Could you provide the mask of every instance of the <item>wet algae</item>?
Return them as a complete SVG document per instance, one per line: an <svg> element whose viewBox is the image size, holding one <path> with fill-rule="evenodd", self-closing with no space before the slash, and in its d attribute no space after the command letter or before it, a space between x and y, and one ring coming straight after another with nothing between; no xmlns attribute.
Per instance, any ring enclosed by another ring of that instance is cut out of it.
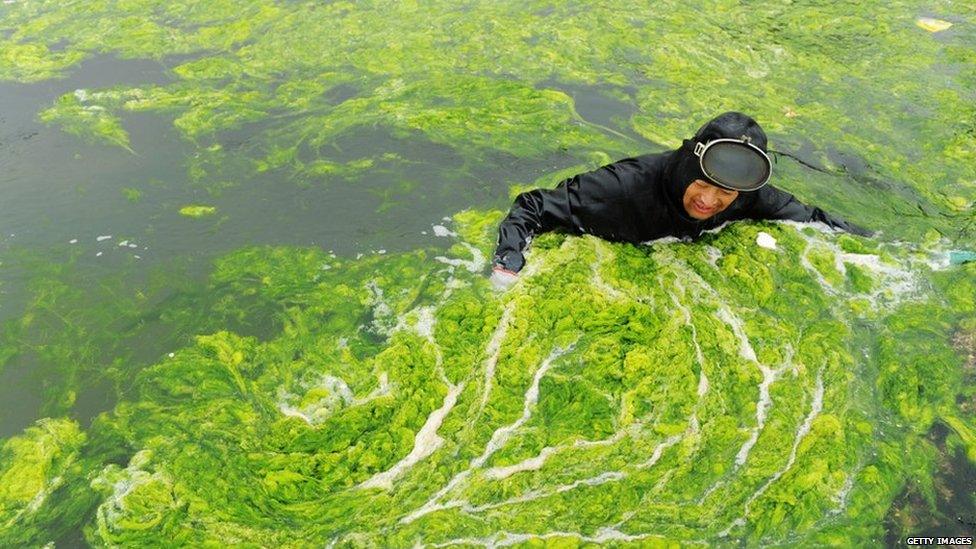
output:
<svg viewBox="0 0 976 549"><path fill-rule="evenodd" d="M549 235L536 241L523 281L506 295L494 294L480 272L500 212L458 215L458 242L446 256L427 251L343 261L316 249L258 248L241 250L218 261L210 283L236 299L278 304L281 332L264 340L223 330L206 333L142 372L114 411L99 416L86 434L70 419L45 419L6 442L0 455L6 543L43 541L60 527L84 519L85 537L95 545L151 544L165 539L188 544L222 543L375 545L528 543L535 540L711 543L743 538L755 543L841 543L882 539L884 514L904 484L929 482L938 451L925 435L935 423L948 428L947 445L976 457L972 417L956 404L965 376L949 336L957 320L975 318L976 267L932 272L921 255L847 236L841 238L866 248L846 253L831 235L787 225L738 224L695 244L613 245L594 238ZM856 262L873 286L826 277L807 257L821 248L842 266ZM775 251L754 246L760 230L777 239Z"/></svg>
<svg viewBox="0 0 976 549"><path fill-rule="evenodd" d="M123 147L130 146L120 119L127 112L157 112L170 117L184 137L200 145L199 155L217 157L205 175L217 182L227 155L238 155L255 170L280 167L306 180L321 181L336 165L329 144L344 132L379 125L449 145L476 160L489 149L526 157L564 150L601 150L617 155L643 151L648 145L578 115L571 97L551 83L592 86L635 107L628 129L659 145L672 146L715 112L731 109L749 112L765 124L784 160L779 165L798 193L843 213L857 212L866 224L883 227L893 214L925 219L887 229L893 236L919 238L922 224L948 232L971 229L976 173L973 168L976 76L972 8L942 3L875 2L859 6L798 2L761 8L723 1L702 11L677 2L658 2L645 6L604 2L584 9L571 3L468 3L462 11L453 3L420 5L409 2L310 3L236 2L14 3L0 22L7 35L1 43L0 76L25 81L61 76L84 57L106 52L124 58L190 56L171 70L176 80L168 85L128 86L70 92L41 114L41 118L82 136ZM915 25L920 13L944 12L960 24L933 35ZM222 134L259 121L247 146L229 152L220 145ZM835 191L849 177L860 184Z"/></svg>
<svg viewBox="0 0 976 549"><path fill-rule="evenodd" d="M613 157L673 145L699 122L729 107L752 113L767 126L777 155L777 183L824 207L883 231L876 241L793 224L737 223L694 243L612 244L593 238L549 234L535 240L521 282L504 295L492 291L483 275L502 210L469 209L454 216L448 250L342 258L311 247L247 247L216 259L206 285L152 303L145 296L102 308L105 316L132 320L94 331L59 314L58 296L84 292L63 285L37 285L23 317L6 324L0 337L0 369L31 352L62 374L43 408L45 416L0 445L0 545L45 544L79 530L94 545L874 545L885 539L887 520L908 485L919 502L938 514L935 474L952 451L976 464L975 375L952 343L976 324L976 264L948 268L934 254L951 246L973 246L976 63L972 8L935 2L922 10L903 1L844 7L797 1L787 6L745 6L729 1L702 10L675 2L597 6L546 3L15 2L0 15L0 78L29 82L57 78L91 54L160 59L185 54L172 84L69 91L38 116L92 143L128 148L127 113L152 112L168 118L196 150L187 171L204 184L226 181L225 165L273 173L300 184L334 184L339 176L402 168L412 162L389 151L365 150L349 158L333 143L368 126L450 148L466 162L569 154L579 164L535 183L546 185ZM627 133L585 120L567 93L540 84L545 81L597 87L634 108ZM100 363L88 355L107 353L118 403L88 425L71 418L76 388ZM120 351L154 320L172 333L149 361ZM935 12L957 24L930 35L915 19ZM228 147L226 136L246 126L253 137ZM912 525L887 521L888 534L910 534ZM761 231L775 239L774 250L755 245ZM47 319L75 329L36 331ZM184 215L207 215L214 210L191 204ZM259 330L248 330L248 320L271 319Z"/></svg>

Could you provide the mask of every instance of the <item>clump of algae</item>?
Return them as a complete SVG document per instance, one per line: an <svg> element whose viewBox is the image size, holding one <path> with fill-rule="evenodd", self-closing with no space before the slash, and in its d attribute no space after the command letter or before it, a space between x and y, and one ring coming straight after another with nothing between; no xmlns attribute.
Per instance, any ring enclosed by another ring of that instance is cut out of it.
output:
<svg viewBox="0 0 976 549"><path fill-rule="evenodd" d="M217 210L217 208L213 206L201 205L188 205L181 207L179 211L180 215L187 217L196 218L206 217L215 214Z"/></svg>
<svg viewBox="0 0 976 549"><path fill-rule="evenodd" d="M520 282L506 294L495 294L472 262L491 251L493 229L502 213L466 211L454 217L458 243L445 255L416 252L344 260L310 248L251 248L218 260L210 283L243 307L260 301L276 308L282 330L265 340L221 330L202 335L141 373L121 403L95 421L87 436L99 443L80 460L77 453L86 438L71 421L48 420L69 434L44 445L39 427L29 429L0 460L3 478L44 462L38 482L15 495L9 539L45 542L44 516L74 516L93 545L228 543L377 545L529 543L534 541L713 544L741 539L753 544L870 542L883 536L882 519L902 486L930 476L936 451L925 435L936 421L950 428L949 445L973 453L973 416L956 405L963 374L949 338L958 320L976 317L972 266L933 273L908 249L779 224L738 223L695 244L626 245L549 233L535 241ZM27 505L73 462L91 490ZM823 271L855 263L868 285L826 277ZM754 246L759 230L776 238L776 250ZM930 289L911 276L916 271L931 275L939 287ZM833 255L832 261L803 261L808 254ZM900 293L885 294L876 287L903 287ZM70 514L64 508L92 508L93 512Z"/></svg>
<svg viewBox="0 0 976 549"><path fill-rule="evenodd" d="M9 438L0 447L0 538L6 546L21 546L33 544L42 539L53 539L64 526L79 522L94 500L79 480L87 471L80 455L87 438L76 422L65 418L43 418L19 435Z"/></svg>

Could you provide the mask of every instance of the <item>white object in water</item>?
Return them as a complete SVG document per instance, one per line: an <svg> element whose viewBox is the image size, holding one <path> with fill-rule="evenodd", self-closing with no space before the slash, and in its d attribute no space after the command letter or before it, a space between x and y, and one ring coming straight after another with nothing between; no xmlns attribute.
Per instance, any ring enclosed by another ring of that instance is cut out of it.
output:
<svg viewBox="0 0 976 549"><path fill-rule="evenodd" d="M762 231L757 234L756 240L756 244L761 247L769 249L776 249L776 239L771 235Z"/></svg>
<svg viewBox="0 0 976 549"><path fill-rule="evenodd" d="M440 237L455 236L455 233L451 231L446 227L442 225L433 225L432 228L436 236Z"/></svg>
<svg viewBox="0 0 976 549"><path fill-rule="evenodd" d="M112 236L110 235L104 235L100 236L97 236L96 239L99 242L101 242L112 238Z"/></svg>
<svg viewBox="0 0 976 549"><path fill-rule="evenodd" d="M78 241L78 239L71 239L69 242L69 244L76 244Z"/></svg>

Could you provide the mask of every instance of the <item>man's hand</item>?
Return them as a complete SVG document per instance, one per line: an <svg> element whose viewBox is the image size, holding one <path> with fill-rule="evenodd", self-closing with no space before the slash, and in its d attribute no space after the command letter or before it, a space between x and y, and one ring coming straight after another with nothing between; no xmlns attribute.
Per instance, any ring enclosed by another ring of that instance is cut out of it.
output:
<svg viewBox="0 0 976 549"><path fill-rule="evenodd" d="M518 279L518 275L517 273L507 269L500 265L495 265L490 277L490 281L495 289L500 291L504 291L510 288Z"/></svg>

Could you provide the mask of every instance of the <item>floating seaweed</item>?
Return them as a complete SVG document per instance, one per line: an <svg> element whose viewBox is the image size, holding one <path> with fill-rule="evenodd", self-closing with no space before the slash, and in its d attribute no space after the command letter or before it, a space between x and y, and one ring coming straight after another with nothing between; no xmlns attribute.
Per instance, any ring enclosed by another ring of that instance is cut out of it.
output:
<svg viewBox="0 0 976 549"><path fill-rule="evenodd" d="M36 545L81 538L93 545L212 544L384 546L633 544L866 545L913 531L898 499L908 491L934 514L944 486L932 478L953 451L976 464L976 431L971 344L976 317L976 263L949 267L931 258L949 248L972 248L976 192L974 11L967 6L872 2L856 7L805 2L757 7L720 3L705 12L678 2L585 5L540 3L324 3L143 0L136 2L15 2L0 12L0 78L28 83L60 78L94 55L157 60L169 67L174 81L69 90L39 113L40 119L88 142L144 154L131 140L126 120L141 112L165 118L186 141L188 179L213 191L250 170L277 184L327 185L383 173L409 173L416 159L401 151L340 147L370 129L444 148L460 172L485 162L560 159L542 186L625 155L671 146L721 109L743 110L758 118L770 132L778 186L883 233L877 241L786 223L735 223L694 243L611 244L594 238L547 234L535 240L520 282L506 294L493 293L483 275L501 210L469 209L434 229L451 247L342 258L313 247L247 247L219 257L203 284L164 274L162 283L122 293L114 282L71 279L71 263L35 264L25 312L0 329L0 370L19 360L49 374L39 421L0 443L0 545ZM573 95L583 86L624 106L625 117L597 121ZM106 385L111 408L93 418L77 418L76 402L93 381ZM215 213L213 206L187 205L179 213L193 217Z"/></svg>
<svg viewBox="0 0 976 549"><path fill-rule="evenodd" d="M494 294L483 277L463 264L491 250L491 229L502 212L468 213L457 216L455 232L474 239L460 240L442 260L431 262L425 251L340 260L314 249L254 248L234 253L218 261L211 285L279 306L282 330L265 341L224 330L205 335L138 374L136 384L111 413L100 416L86 436L104 448L129 449L124 461L108 461L92 448L77 457L87 438L70 420L46 420L8 441L0 460L0 476L31 468L37 480L3 499L9 541L42 539L44 522L70 512L80 519L93 496L73 485L73 500L45 499L70 464L85 471L70 478L97 491L97 508L84 533L93 545L147 543L163 539L195 544L233 540L267 544L303 542L382 545L511 543L536 539L712 543L742 538L757 543L869 541L883 537L882 520L900 488L909 482L929 482L936 451L925 435L936 422L949 428L948 444L976 456L973 420L956 404L964 374L950 336L958 318L975 318L973 265L935 273L909 250L783 224L736 224L695 244L619 245L588 237L545 236L534 242L527 272L508 294ZM45 426L64 425L71 437L40 438ZM762 233L776 240L774 248L755 245ZM712 264L709 248L721 254Z"/></svg>

